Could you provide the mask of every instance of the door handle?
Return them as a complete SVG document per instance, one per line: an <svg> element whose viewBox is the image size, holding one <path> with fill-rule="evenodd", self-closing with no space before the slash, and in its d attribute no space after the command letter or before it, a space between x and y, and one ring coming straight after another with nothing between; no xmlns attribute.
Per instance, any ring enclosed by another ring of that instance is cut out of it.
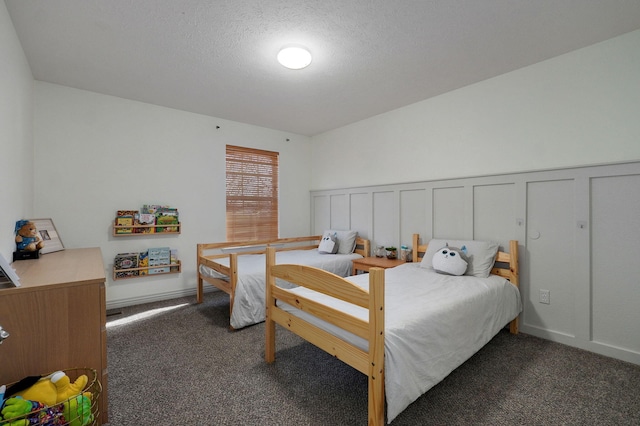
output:
<svg viewBox="0 0 640 426"><path fill-rule="evenodd" d="M3 326L0 326L0 343L1 345L3 341L11 335L1 327Z"/></svg>

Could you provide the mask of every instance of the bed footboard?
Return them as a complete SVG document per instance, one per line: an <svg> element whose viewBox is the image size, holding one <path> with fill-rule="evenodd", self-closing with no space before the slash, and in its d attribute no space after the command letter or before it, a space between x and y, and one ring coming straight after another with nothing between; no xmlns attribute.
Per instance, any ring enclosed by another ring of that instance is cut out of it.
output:
<svg viewBox="0 0 640 426"><path fill-rule="evenodd" d="M303 237L286 238L273 240L244 241L209 243L197 244L197 303L202 303L204 291L204 281L227 293L233 299L238 272L237 265L237 256L244 254L263 254L267 246L279 246L281 250L294 249L312 249L318 246L321 236L307 236ZM225 279L208 277L201 273L201 264L227 277ZM229 258L229 266L222 265L218 260L224 258Z"/></svg>
<svg viewBox="0 0 640 426"><path fill-rule="evenodd" d="M233 261L231 250L238 249L237 255L248 254L263 254L267 247L274 246L278 251L299 250L309 250L317 248L322 236L311 236L284 238L269 240L230 242L206 243L197 244L197 303L202 303L204 291L204 281L227 293L233 298L238 273L237 258ZM356 241L356 246L354 252L366 257L370 255L370 240L358 237ZM220 274L226 276L226 279L208 277L202 274L200 269L201 265L211 268ZM229 267L223 265L217 260L229 257Z"/></svg>
<svg viewBox="0 0 640 426"><path fill-rule="evenodd" d="M380 268L372 268L369 272L369 292L334 274L312 267L301 265L275 265L275 248L267 248L266 316L265 359L267 363L275 362L275 343L276 323L286 328L368 376L368 409L369 425L381 425L385 424L384 400L384 270ZM368 310L368 320L363 320L295 293L289 290L276 286L276 278L328 295ZM277 300L286 303L333 325L341 328L368 341L368 350L365 351L278 307Z"/></svg>

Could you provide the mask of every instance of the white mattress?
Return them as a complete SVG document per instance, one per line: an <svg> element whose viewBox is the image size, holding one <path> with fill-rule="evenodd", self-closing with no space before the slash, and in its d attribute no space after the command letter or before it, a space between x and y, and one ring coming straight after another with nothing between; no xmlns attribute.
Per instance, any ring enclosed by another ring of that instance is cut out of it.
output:
<svg viewBox="0 0 640 426"><path fill-rule="evenodd" d="M422 268L418 264L408 263L385 271L385 390L387 405L387 419L389 423L411 403L436 384L475 353L522 311L519 290L507 280L493 275L485 279L468 276L456 277L444 275ZM294 290L319 299L324 303L347 311L367 321L368 315L366 310L299 286ZM352 342L364 350L368 350L368 343L363 339L314 318L312 322ZM368 290L368 273L347 278L352 282ZM310 320L311 316L281 302L280 307Z"/></svg>
<svg viewBox="0 0 640 426"><path fill-rule="evenodd" d="M255 254L251 255L238 255L238 280L236 285L235 294L230 321L230 325L237 329L264 321L265 317L265 291L266 259L264 254ZM321 254L315 249L309 250L295 250L276 252L276 264L300 264L317 267L343 277L351 275L352 271L352 260L363 257L359 254ZM227 279L227 277L201 264L199 272L205 276L223 279ZM229 257L215 259L221 264L229 267Z"/></svg>

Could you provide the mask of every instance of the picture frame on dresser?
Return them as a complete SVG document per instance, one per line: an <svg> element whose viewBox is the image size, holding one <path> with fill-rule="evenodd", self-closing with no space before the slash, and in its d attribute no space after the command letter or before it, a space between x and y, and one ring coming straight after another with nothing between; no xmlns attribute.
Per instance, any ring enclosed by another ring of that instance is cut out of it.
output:
<svg viewBox="0 0 640 426"><path fill-rule="evenodd" d="M40 250L40 254L53 253L51 252L61 251L65 249L61 239L51 218L43 218L39 219L29 219L29 221L33 222L44 243L44 247Z"/></svg>
<svg viewBox="0 0 640 426"><path fill-rule="evenodd" d="M0 255L0 288L16 287L20 286L19 278L16 272L2 255Z"/></svg>

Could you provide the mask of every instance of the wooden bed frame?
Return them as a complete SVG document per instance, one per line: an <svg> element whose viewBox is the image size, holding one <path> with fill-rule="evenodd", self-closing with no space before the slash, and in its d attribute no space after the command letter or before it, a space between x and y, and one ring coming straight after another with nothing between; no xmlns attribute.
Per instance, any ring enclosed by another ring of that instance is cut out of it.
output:
<svg viewBox="0 0 640 426"><path fill-rule="evenodd" d="M312 267L301 265L275 265L275 249L267 248L266 331L265 359L268 364L275 361L275 332L277 323L368 376L368 425L385 425L384 362L384 270L380 268L371 268L369 272L369 292L340 277ZM365 321L291 292L275 285L277 277L367 309L369 313L369 320ZM288 312L278 308L276 304L278 300L300 309L318 318L343 329L368 341L368 351L364 351L357 347ZM509 253L498 252L492 274L498 275L507 279L517 287L519 282L518 241L512 240L509 245ZM418 245L419 235L413 234L413 262L419 261L426 251L428 245ZM510 322L510 333L518 334L518 317Z"/></svg>
<svg viewBox="0 0 640 426"><path fill-rule="evenodd" d="M204 281L229 294L230 298L230 315L232 310L238 275L238 256L245 254L264 254L268 247L274 247L277 251L298 250L309 250L317 248L322 238L321 236L312 236L285 238L272 240L229 242L209 243L197 244L197 304L203 303ZM370 241L357 236L355 252L365 257L370 255ZM206 266L227 277L227 279L223 279L205 276L200 271L200 265ZM218 262L221 258L229 258L229 267ZM236 252L229 252L235 248ZM228 253L222 253L226 249Z"/></svg>

